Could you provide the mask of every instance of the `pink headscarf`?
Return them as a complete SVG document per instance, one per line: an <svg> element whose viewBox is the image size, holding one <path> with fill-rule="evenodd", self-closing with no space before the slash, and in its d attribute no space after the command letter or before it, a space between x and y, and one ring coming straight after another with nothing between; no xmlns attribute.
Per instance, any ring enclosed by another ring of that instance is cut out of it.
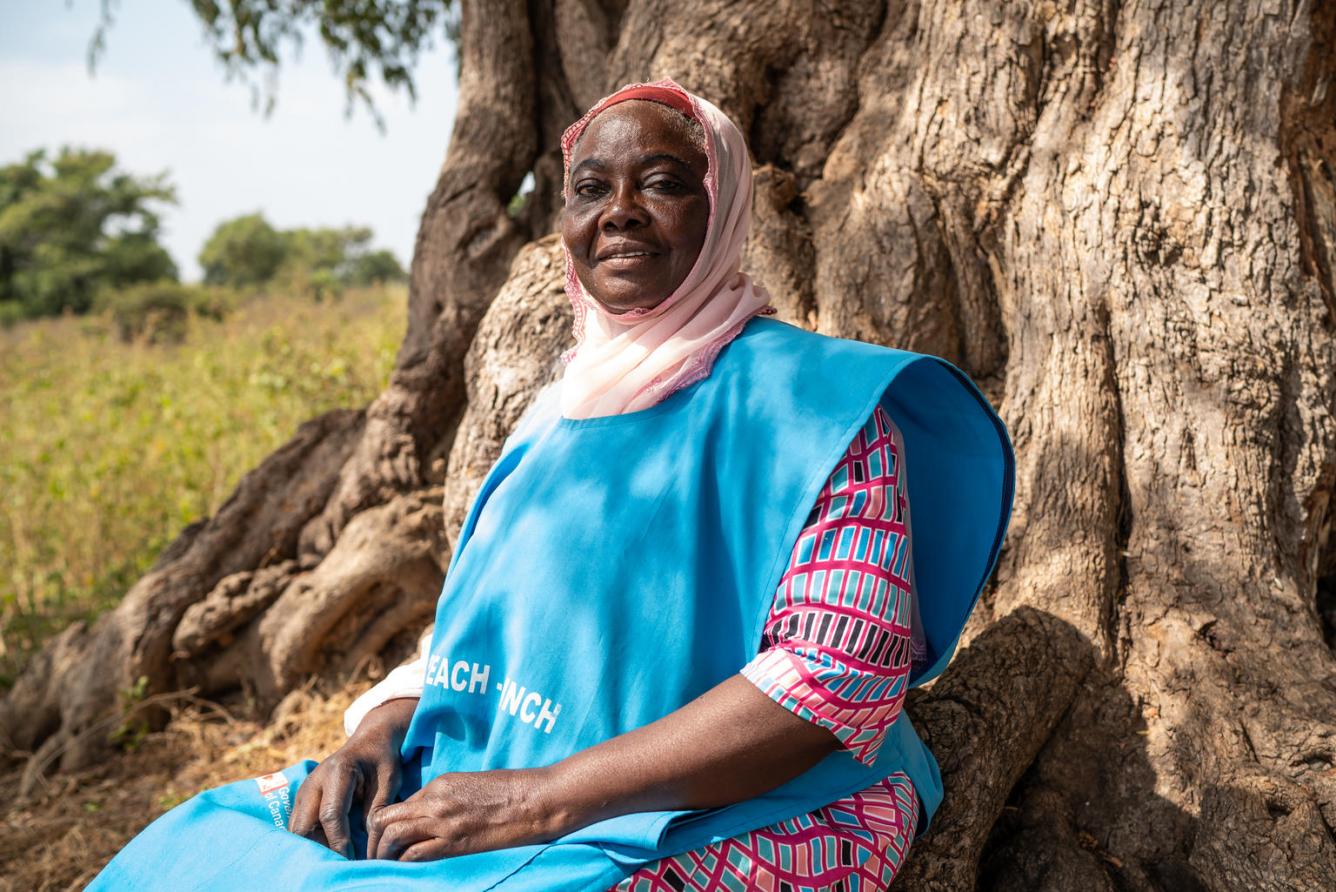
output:
<svg viewBox="0 0 1336 892"><path fill-rule="evenodd" d="M622 414L650 407L673 392L707 376L718 353L754 315L776 313L765 289L740 270L741 255L750 224L752 200L751 163L742 133L720 109L667 78L651 84L628 84L597 103L562 134L565 199L571 199L569 177L572 148L590 121L613 104L632 99L647 99L667 104L700 122L704 129L708 170L704 180L710 207L704 244L690 272L674 292L653 308L635 308L613 315L586 293L575 271L569 249L565 245L566 292L574 308L574 333L577 344L560 357L566 365L561 387L561 412L570 419Z"/></svg>

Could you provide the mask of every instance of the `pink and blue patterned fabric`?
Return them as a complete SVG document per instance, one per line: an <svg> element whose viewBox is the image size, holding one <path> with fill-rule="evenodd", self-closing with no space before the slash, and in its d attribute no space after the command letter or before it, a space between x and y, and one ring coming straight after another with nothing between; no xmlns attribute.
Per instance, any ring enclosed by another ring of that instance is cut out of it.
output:
<svg viewBox="0 0 1336 892"><path fill-rule="evenodd" d="M870 765L890 726L901 711L916 648L911 622L908 502L901 472L902 454L890 419L880 405L851 443L822 490L797 541L771 608L761 651L741 672L776 702L805 719L830 730L856 759ZM721 890L877 890L889 886L905 857L916 828L919 801L907 775L898 772L869 787L807 814L646 865L613 887L613 892L717 892Z"/></svg>

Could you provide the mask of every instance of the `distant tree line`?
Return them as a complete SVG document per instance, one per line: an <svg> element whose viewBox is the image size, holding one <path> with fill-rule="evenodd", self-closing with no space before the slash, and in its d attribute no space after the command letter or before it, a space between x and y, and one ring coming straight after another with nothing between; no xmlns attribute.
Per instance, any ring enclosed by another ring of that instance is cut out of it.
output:
<svg viewBox="0 0 1336 892"><path fill-rule="evenodd" d="M345 287L405 279L403 267L389 250L371 250L372 230L366 227L275 229L259 212L235 218L220 224L205 244L199 256L205 283L240 288L256 288L278 284L289 289L307 291L317 298Z"/></svg>
<svg viewBox="0 0 1336 892"><path fill-rule="evenodd" d="M254 292L280 290L323 298L348 287L403 280L406 272L390 251L372 249L372 231L366 227L276 229L257 212L220 223L198 256L205 275L203 285L181 284L177 266L161 244L160 206L177 204L177 194L166 173L140 177L118 169L114 155L107 151L65 147L53 156L43 148L28 153L20 162L0 166L0 325L30 318L107 309L122 322L136 318L145 307L164 312L194 310L214 315L225 302L221 291Z"/></svg>

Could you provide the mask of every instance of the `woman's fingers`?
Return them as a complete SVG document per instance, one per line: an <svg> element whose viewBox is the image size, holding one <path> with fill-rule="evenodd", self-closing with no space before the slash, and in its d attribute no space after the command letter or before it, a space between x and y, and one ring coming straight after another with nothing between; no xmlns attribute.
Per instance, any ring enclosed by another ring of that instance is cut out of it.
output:
<svg viewBox="0 0 1336 892"><path fill-rule="evenodd" d="M449 841L438 838L432 838L411 845L400 854L397 860L404 862L439 860L450 855L451 851Z"/></svg>
<svg viewBox="0 0 1336 892"><path fill-rule="evenodd" d="M367 852L367 859L382 858L381 850L383 846L383 835L386 829L397 821L405 819L416 814L412 799L404 802L386 806L369 813L367 817L367 831L368 835Z"/></svg>
<svg viewBox="0 0 1336 892"><path fill-rule="evenodd" d="M318 774L313 771L298 787L288 823L288 831L307 838L312 838L312 830L318 826L318 813L322 796L323 773Z"/></svg>
<svg viewBox="0 0 1336 892"><path fill-rule="evenodd" d="M363 815L368 836L367 849L367 858L372 857L379 837L379 824L373 820L373 815L386 807L397 793L401 779L398 759L391 759L377 766L374 774L368 774L362 796Z"/></svg>
<svg viewBox="0 0 1336 892"><path fill-rule="evenodd" d="M353 796L362 776L359 768L354 768L335 771L326 785L317 814L330 849L349 858L353 857L349 817Z"/></svg>
<svg viewBox="0 0 1336 892"><path fill-rule="evenodd" d="M399 819L384 825L379 836L377 854L373 857L394 860L403 852L419 842L436 839L436 819L426 816L413 816ZM436 840L444 845L446 840Z"/></svg>

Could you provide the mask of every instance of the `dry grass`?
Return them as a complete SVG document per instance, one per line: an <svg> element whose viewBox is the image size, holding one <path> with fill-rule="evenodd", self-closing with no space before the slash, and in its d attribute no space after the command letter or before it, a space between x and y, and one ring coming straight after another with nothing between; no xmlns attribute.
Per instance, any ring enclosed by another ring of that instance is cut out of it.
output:
<svg viewBox="0 0 1336 892"><path fill-rule="evenodd" d="M0 831L0 891L13 892L82 889L126 842L162 813L201 790L242 779L267 774L307 758L321 760L343 743L342 713L368 684L364 678L313 683L288 695L267 724L236 718L221 706L182 696L176 703L171 722L164 731L148 735L137 748L88 771L54 776L28 800L17 800L22 754L9 754L0 773L0 795L5 803Z"/></svg>

